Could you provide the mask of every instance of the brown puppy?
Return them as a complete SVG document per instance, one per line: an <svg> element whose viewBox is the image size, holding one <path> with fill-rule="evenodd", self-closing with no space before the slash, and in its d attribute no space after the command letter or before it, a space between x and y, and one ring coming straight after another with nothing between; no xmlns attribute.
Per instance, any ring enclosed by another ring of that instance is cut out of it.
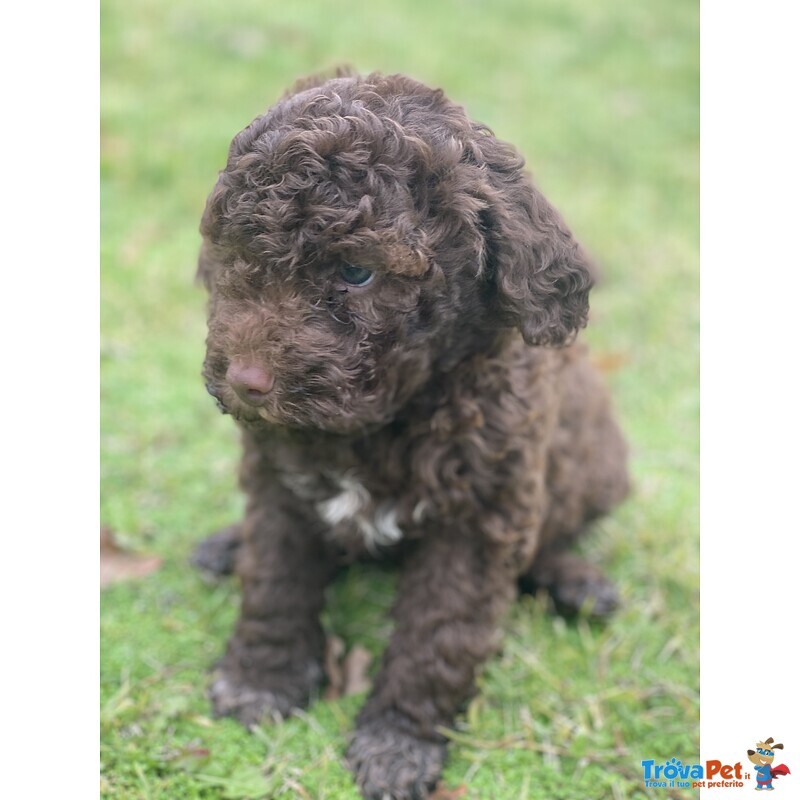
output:
<svg viewBox="0 0 800 800"><path fill-rule="evenodd" d="M305 83L236 136L203 217L199 272L210 293L205 379L210 392L241 426L245 450L240 480L248 500L244 522L207 546L206 555L228 555L241 538L237 564L243 595L241 615L211 690L215 710L249 723L302 706L321 681L324 637L319 620L325 589L340 563L362 552L396 554L402 562L394 631L347 755L366 798L422 798L438 778L446 750L440 727L449 725L472 688L476 671L496 646L498 622L521 581L529 588L545 588L567 611L587 607L602 616L616 605L616 592L595 568L562 551L594 520L626 495L625 449L602 387L573 336L586 323L592 275L585 256L560 217L525 176L522 157L444 96L406 77L374 75Z"/></svg>

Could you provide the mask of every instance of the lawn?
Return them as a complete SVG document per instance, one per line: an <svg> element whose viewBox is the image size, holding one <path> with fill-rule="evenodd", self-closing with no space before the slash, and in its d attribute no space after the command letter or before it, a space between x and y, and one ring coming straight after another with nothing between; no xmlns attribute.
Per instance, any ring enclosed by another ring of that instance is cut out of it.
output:
<svg viewBox="0 0 800 800"><path fill-rule="evenodd" d="M698 209L699 47L697 5L685 0L654 0L648 4L559 0L310 2L102 1L101 6L102 521L128 551L161 557L161 567L147 576L105 588L101 602L101 795L108 798L359 798L342 760L346 736L363 695L317 703L285 724L248 733L231 720L213 720L206 697L207 668L221 653L237 612L236 582L207 585L186 563L194 542L241 514L235 479L238 445L232 421L219 415L201 383L205 297L193 283L199 216L233 135L275 100L295 77L346 62L362 70L401 71L440 87L525 154L536 180L604 270L585 336L607 377L631 445L635 492L615 515L600 524L583 549L606 567L621 589L625 605L607 627L561 620L531 597L516 605L506 625L503 649L480 676L481 689L454 729L444 781L456 797L477 800L684 797L693 793L643 787L641 760L697 757L699 706L699 391ZM392 579L384 572L366 567L350 571L332 590L325 626L345 643L378 653L387 641Z"/></svg>

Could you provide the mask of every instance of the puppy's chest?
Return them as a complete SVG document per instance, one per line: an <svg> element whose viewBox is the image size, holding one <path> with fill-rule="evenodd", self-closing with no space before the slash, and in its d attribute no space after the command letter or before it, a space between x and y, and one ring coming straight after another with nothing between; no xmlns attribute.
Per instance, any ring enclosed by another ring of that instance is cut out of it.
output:
<svg viewBox="0 0 800 800"><path fill-rule="evenodd" d="M328 525L332 537L344 543L358 539L372 552L398 544L407 534L409 520L404 512L407 504L393 493L374 483L356 469L339 470L329 469L312 472L285 472L281 477L281 482L300 500L312 508L323 522Z"/></svg>

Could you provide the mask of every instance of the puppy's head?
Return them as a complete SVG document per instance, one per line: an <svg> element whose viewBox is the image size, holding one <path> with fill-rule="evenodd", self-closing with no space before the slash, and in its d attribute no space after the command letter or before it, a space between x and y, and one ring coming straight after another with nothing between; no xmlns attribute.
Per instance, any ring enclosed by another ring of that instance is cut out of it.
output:
<svg viewBox="0 0 800 800"><path fill-rule="evenodd" d="M373 428L390 422L421 388L471 354L489 348L503 329L518 328L528 344L560 344L586 322L591 275L584 257L559 216L525 177L522 157L437 92L402 76L339 77L287 96L235 137L200 224L203 240L198 271L210 292L208 340L204 372L208 388L223 408L250 426L275 424L347 433Z"/></svg>

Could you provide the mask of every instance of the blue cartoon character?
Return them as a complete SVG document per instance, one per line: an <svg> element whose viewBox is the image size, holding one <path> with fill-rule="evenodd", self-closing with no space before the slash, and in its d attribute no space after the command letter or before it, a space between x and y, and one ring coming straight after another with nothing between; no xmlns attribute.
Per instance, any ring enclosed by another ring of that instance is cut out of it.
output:
<svg viewBox="0 0 800 800"><path fill-rule="evenodd" d="M755 766L757 785L755 790L773 790L772 779L790 774L789 768L784 764L772 767L776 749L783 750L785 746L781 743L773 744L774 740L771 736L765 741L757 743L757 750L747 750L748 758Z"/></svg>

